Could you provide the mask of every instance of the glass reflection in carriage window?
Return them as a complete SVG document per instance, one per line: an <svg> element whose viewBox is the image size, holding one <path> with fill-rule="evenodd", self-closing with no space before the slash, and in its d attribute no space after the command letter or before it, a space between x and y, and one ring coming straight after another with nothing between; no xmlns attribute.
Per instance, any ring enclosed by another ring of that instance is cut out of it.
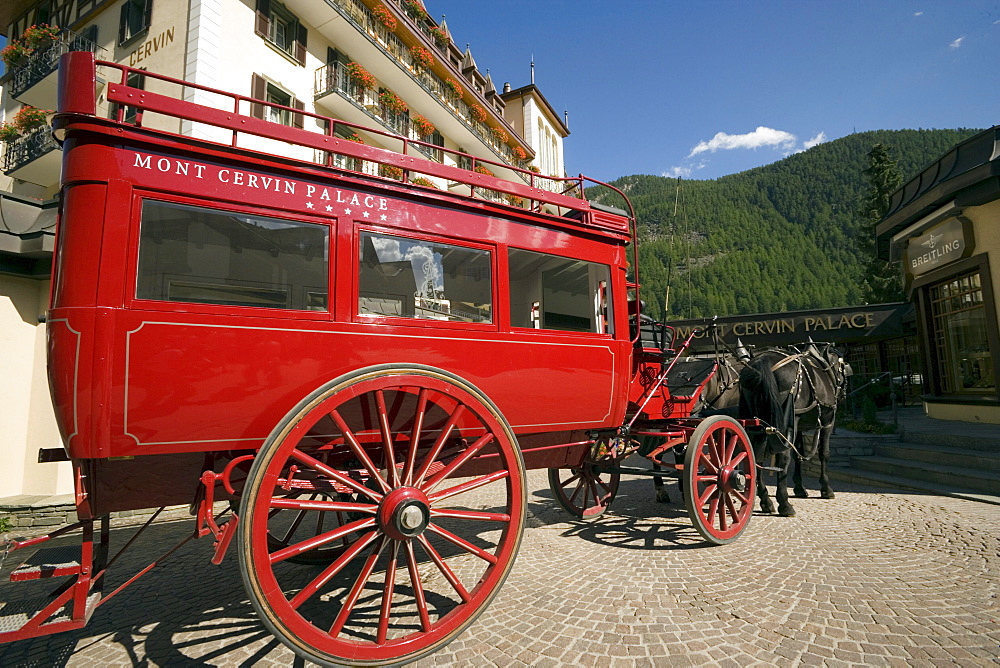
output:
<svg viewBox="0 0 1000 668"><path fill-rule="evenodd" d="M512 327L520 327L582 332L613 333L613 324L609 277L610 273L607 265L555 256L536 252L510 248L508 252Z"/></svg>
<svg viewBox="0 0 1000 668"><path fill-rule="evenodd" d="M358 315L363 316L390 316L460 322L492 323L492 296L491 261L490 252L428 241L362 231L360 244Z"/></svg>
<svg viewBox="0 0 1000 668"><path fill-rule="evenodd" d="M327 311L329 227L322 225L226 212L198 207L146 200L142 206L136 298L168 301L287 309Z"/></svg>

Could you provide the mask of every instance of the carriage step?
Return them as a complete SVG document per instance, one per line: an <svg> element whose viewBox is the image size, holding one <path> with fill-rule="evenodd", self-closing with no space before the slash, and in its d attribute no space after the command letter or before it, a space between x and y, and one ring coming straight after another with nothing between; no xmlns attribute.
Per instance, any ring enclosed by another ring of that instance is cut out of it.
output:
<svg viewBox="0 0 1000 668"><path fill-rule="evenodd" d="M77 545L44 548L40 549L23 563L11 572L10 581L24 581L73 575L80 572L81 547Z"/></svg>
<svg viewBox="0 0 1000 668"><path fill-rule="evenodd" d="M0 643L3 643L81 628L85 625L102 599L101 592L93 592L88 595L82 618L73 619L73 609L74 601L71 597L62 605L45 618L40 617L41 613L56 600L53 596L24 599L0 603Z"/></svg>
<svg viewBox="0 0 1000 668"><path fill-rule="evenodd" d="M0 602L0 633L16 632L25 626L37 613L45 608L52 600L49 596L30 599L26 599L4 603ZM49 621L53 623L71 621L68 606L64 605L62 609L52 616Z"/></svg>

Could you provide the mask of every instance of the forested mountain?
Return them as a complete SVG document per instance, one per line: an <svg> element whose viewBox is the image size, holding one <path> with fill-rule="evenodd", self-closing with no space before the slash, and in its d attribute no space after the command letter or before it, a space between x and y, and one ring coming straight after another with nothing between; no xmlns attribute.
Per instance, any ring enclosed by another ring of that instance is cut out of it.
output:
<svg viewBox="0 0 1000 668"><path fill-rule="evenodd" d="M888 146L905 182L977 129L879 131L859 133L822 144L769 165L713 180L687 180L647 175L625 176L611 183L628 194L636 210L640 231L640 280L648 314L661 318L669 283L668 319L810 309L862 304L865 238L875 231L861 222L860 203L867 186L863 173L869 151L877 142ZM620 197L604 188L588 189L588 197L598 202L621 207Z"/></svg>

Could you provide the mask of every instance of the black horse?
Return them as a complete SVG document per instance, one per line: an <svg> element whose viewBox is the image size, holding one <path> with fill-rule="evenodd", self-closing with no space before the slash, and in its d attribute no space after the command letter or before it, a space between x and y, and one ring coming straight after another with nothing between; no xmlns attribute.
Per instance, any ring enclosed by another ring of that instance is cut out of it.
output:
<svg viewBox="0 0 1000 668"><path fill-rule="evenodd" d="M794 450L795 468L793 477L795 496L802 498L808 496L801 479L801 462L817 456L820 467L821 497L834 498L827 474L830 436L834 427L837 402L843 397L846 378L849 372L842 355L832 344L810 344L800 349L771 349L756 353L740 373L740 395L739 418L759 418L769 430L752 436L756 461L760 464L773 455L777 472L777 488L778 514L791 517L796 513L788 501L787 476L790 456ZM761 476L757 476L757 491L763 513L773 513L774 509Z"/></svg>

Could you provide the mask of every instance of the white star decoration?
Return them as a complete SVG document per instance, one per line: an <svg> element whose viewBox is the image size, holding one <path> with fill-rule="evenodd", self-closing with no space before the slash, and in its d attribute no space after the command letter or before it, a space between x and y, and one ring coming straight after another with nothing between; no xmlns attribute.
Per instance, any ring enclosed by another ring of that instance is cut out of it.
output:
<svg viewBox="0 0 1000 668"><path fill-rule="evenodd" d="M351 215L352 211L350 208L345 208L344 212L346 216L347 215Z"/></svg>
<svg viewBox="0 0 1000 668"><path fill-rule="evenodd" d="M326 205L325 210L328 212L332 212L333 208L331 205Z"/></svg>
<svg viewBox="0 0 1000 668"><path fill-rule="evenodd" d="M306 204L307 208L312 209L314 208L314 206L312 202L307 202Z"/></svg>

